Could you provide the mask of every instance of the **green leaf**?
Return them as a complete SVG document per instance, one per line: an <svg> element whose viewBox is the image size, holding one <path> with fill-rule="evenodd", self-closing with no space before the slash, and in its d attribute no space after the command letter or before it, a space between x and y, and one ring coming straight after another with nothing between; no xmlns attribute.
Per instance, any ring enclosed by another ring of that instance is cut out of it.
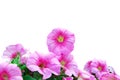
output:
<svg viewBox="0 0 120 80"><path fill-rule="evenodd" d="M13 64L17 64L17 66L20 62L20 55L19 54L10 62Z"/></svg>
<svg viewBox="0 0 120 80"><path fill-rule="evenodd" d="M43 75L39 74L40 73L36 71L33 73L33 77L37 80L42 80L42 76Z"/></svg>
<svg viewBox="0 0 120 80"><path fill-rule="evenodd" d="M52 74L52 76L46 80L63 80L61 79L65 76L61 75L56 75Z"/></svg>
<svg viewBox="0 0 120 80"><path fill-rule="evenodd" d="M23 75L23 80L38 80L34 78L29 75L25 75L24 77Z"/></svg>
<svg viewBox="0 0 120 80"><path fill-rule="evenodd" d="M23 76L26 75L30 74L30 76L32 72L27 68L26 67L23 71L22 69L22 74Z"/></svg>
<svg viewBox="0 0 120 80"><path fill-rule="evenodd" d="M21 70L23 70L27 68L25 64L20 64L18 65Z"/></svg>

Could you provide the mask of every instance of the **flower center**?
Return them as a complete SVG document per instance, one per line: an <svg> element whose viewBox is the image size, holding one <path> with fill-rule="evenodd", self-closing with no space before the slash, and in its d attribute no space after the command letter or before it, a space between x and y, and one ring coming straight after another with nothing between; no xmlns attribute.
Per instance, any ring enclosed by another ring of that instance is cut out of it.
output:
<svg viewBox="0 0 120 80"><path fill-rule="evenodd" d="M66 63L65 62L65 61L61 60L63 61L60 62L63 67Z"/></svg>
<svg viewBox="0 0 120 80"><path fill-rule="evenodd" d="M2 76L3 80L8 80L9 79L7 74L5 73L3 73Z"/></svg>
<svg viewBox="0 0 120 80"><path fill-rule="evenodd" d="M40 64L39 66L40 68L44 68L45 66L45 64Z"/></svg>
<svg viewBox="0 0 120 80"><path fill-rule="evenodd" d="M12 58L14 58L18 55L16 54L14 54L13 53Z"/></svg>
<svg viewBox="0 0 120 80"><path fill-rule="evenodd" d="M64 37L60 35L57 39L58 41L59 42L63 42L64 41Z"/></svg>
<svg viewBox="0 0 120 80"><path fill-rule="evenodd" d="M98 66L98 70L101 71L102 69L102 67L100 66Z"/></svg>
<svg viewBox="0 0 120 80"><path fill-rule="evenodd" d="M18 52L16 52L12 54L12 57L13 59L17 57L18 56L20 56L20 53Z"/></svg>
<svg viewBox="0 0 120 80"><path fill-rule="evenodd" d="M84 80L82 79L84 78L80 77L76 80Z"/></svg>

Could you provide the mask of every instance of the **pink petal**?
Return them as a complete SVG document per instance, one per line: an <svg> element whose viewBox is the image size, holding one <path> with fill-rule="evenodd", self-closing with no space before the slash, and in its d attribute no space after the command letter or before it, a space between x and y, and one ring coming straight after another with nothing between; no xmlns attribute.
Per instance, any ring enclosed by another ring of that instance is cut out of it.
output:
<svg viewBox="0 0 120 80"><path fill-rule="evenodd" d="M10 78L10 80L22 80L24 79L20 76L17 76Z"/></svg>

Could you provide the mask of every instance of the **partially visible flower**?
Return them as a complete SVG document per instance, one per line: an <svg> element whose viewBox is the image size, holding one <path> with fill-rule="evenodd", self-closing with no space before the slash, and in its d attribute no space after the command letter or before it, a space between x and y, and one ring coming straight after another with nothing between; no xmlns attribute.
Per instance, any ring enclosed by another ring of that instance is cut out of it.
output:
<svg viewBox="0 0 120 80"><path fill-rule="evenodd" d="M90 60L92 61L88 61L85 66L84 69L90 73L93 74L98 78L100 77L102 72L108 72L106 62L101 60Z"/></svg>
<svg viewBox="0 0 120 80"><path fill-rule="evenodd" d="M19 55L20 56L24 55L26 52L26 51L22 45L21 44L18 44L14 45L9 45L9 46L5 48L7 49L3 52L3 56L6 56L11 59L11 60L15 58Z"/></svg>
<svg viewBox="0 0 120 80"><path fill-rule="evenodd" d="M63 56L63 54L59 56L58 59L60 63L62 68L65 72L65 74L70 76L75 75L76 75L76 71L75 73L76 69L78 69L77 64L74 62L73 57L71 54L67 55L64 54Z"/></svg>
<svg viewBox="0 0 120 80"><path fill-rule="evenodd" d="M102 75L100 78L100 80L120 80L120 76L110 73L107 73L107 72L103 74Z"/></svg>
<svg viewBox="0 0 120 80"><path fill-rule="evenodd" d="M2 63L0 65L0 80L24 80L22 78L22 74L20 70L17 66L17 65L14 64Z"/></svg>
<svg viewBox="0 0 120 80"><path fill-rule="evenodd" d="M55 59L55 56L51 54L47 55L43 55L39 53L35 52L34 54L31 54L27 61L27 65L28 69L32 71L32 72L37 71L41 74L43 75L43 79L45 79L50 78L52 74L59 75L60 73L60 69L61 67L59 61L58 61L56 57Z"/></svg>
<svg viewBox="0 0 120 80"><path fill-rule="evenodd" d="M116 73L113 67L109 66L107 68L109 73L116 74Z"/></svg>
<svg viewBox="0 0 120 80"><path fill-rule="evenodd" d="M92 75L86 72L85 72L78 70L77 72L78 76L77 74L78 80L96 80L96 78Z"/></svg>
<svg viewBox="0 0 120 80"><path fill-rule="evenodd" d="M51 33L48 35L47 39L47 43L49 51L55 53L55 54L59 54L63 53L63 52L67 54L71 52L73 50L74 46L75 38L74 34L65 29L55 28L57 29L53 29Z"/></svg>
<svg viewBox="0 0 120 80"><path fill-rule="evenodd" d="M73 80L73 77L65 77L61 80Z"/></svg>

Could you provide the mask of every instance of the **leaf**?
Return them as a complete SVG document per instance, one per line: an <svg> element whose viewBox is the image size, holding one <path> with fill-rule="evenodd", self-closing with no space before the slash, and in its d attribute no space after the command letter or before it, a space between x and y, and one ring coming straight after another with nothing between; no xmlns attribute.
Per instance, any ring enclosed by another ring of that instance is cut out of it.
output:
<svg viewBox="0 0 120 80"><path fill-rule="evenodd" d="M25 64L20 64L18 65L21 70L23 70L27 68Z"/></svg>
<svg viewBox="0 0 120 80"><path fill-rule="evenodd" d="M25 75L24 77L23 75L23 80L38 80L34 78L33 78L29 75Z"/></svg>
<svg viewBox="0 0 120 80"><path fill-rule="evenodd" d="M39 74L40 73L36 71L33 73L33 77L37 80L42 80L42 76L43 75Z"/></svg>
<svg viewBox="0 0 120 80"><path fill-rule="evenodd" d="M20 55L18 55L10 62L13 64L17 64L17 66L20 62Z"/></svg>
<svg viewBox="0 0 120 80"><path fill-rule="evenodd" d="M56 75L52 74L52 76L46 80L63 80L61 79L65 76L60 75Z"/></svg>

